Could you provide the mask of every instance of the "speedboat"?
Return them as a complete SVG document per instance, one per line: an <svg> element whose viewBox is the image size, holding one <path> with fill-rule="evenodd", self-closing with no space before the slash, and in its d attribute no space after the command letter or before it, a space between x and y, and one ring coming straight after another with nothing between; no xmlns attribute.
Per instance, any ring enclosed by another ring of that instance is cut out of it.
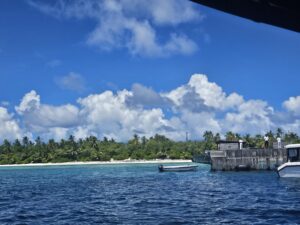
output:
<svg viewBox="0 0 300 225"><path fill-rule="evenodd" d="M281 177L295 177L300 178L300 144L288 144L290 145L286 145L285 147L287 151L287 162L283 164L277 168L277 172L280 178Z"/></svg>
<svg viewBox="0 0 300 225"><path fill-rule="evenodd" d="M159 169L160 172L181 172L192 171L196 171L198 167L197 165L183 165L171 166L167 166L159 165L158 169Z"/></svg>

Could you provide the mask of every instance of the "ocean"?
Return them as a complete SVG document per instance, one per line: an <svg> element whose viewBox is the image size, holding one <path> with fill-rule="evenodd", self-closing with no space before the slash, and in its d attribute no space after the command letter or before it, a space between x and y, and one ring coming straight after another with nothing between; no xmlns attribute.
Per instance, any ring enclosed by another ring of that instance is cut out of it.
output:
<svg viewBox="0 0 300 225"><path fill-rule="evenodd" d="M286 179L278 178L276 173L271 171L257 172L211 172L208 165L200 165L197 172L167 173L159 173L156 164L123 164L121 165L92 165L29 167L6 167L0 168L0 224L154 224L290 224L300 224L300 179Z"/></svg>

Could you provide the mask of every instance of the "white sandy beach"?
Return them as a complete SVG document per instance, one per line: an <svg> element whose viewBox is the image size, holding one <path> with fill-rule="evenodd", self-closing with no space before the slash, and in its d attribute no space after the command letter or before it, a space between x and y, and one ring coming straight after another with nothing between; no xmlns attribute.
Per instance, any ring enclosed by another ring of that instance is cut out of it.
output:
<svg viewBox="0 0 300 225"><path fill-rule="evenodd" d="M19 164L8 164L0 165L0 167L19 167L30 166L28 167L37 166L66 166L85 165L104 165L123 164L156 164L175 163L190 163L193 161L189 160L173 160L169 159L163 160L157 159L155 160L121 160L101 161L93 161L83 162L79 161L73 162L53 163L39 163Z"/></svg>

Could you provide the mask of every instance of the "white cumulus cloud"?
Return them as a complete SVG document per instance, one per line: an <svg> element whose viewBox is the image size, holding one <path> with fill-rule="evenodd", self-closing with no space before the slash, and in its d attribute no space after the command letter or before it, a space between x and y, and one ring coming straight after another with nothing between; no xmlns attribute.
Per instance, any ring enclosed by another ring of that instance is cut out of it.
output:
<svg viewBox="0 0 300 225"><path fill-rule="evenodd" d="M295 96L297 97L291 97L287 100L283 102L283 107L289 111L290 112L294 113L294 114L299 116L300 114L300 96Z"/></svg>
<svg viewBox="0 0 300 225"><path fill-rule="evenodd" d="M283 103L283 110L277 111L265 101L258 99L245 100L242 95L235 93L227 93L223 91L222 87L215 83L210 81L206 75L194 74L187 83L173 89L168 92L162 93L157 92L151 88L138 84L133 84L131 90L121 90L114 92L109 90L99 93L95 93L78 99L76 104L53 105L42 103L39 95L33 90L25 94L21 100L19 105L15 107L17 115L8 112L6 108L0 106L0 142L4 138L14 139L25 135L41 136L45 140L51 138L58 140L73 135L77 138L84 138L92 135L102 139L104 136L125 142L135 134L148 137L159 133L175 140L184 140L187 131L192 139L200 139L205 131L209 130L223 134L230 130L237 133L263 134L271 129L282 128L286 131L300 132L299 126L300 116L298 112L298 97L291 97Z"/></svg>
<svg viewBox="0 0 300 225"><path fill-rule="evenodd" d="M53 131L56 133L59 131L56 128L64 128L73 127L79 124L79 111L77 107L71 104L67 104L59 106L54 106L40 103L40 97L33 89L23 97L19 105L15 107L16 111L22 118L24 125L29 131L34 132L41 133L41 134Z"/></svg>
<svg viewBox="0 0 300 225"><path fill-rule="evenodd" d="M17 121L14 119L12 114L8 113L8 110L5 108L0 106L0 144L4 139L13 140L17 138L21 138L23 136L23 132L20 127Z"/></svg>
<svg viewBox="0 0 300 225"><path fill-rule="evenodd" d="M271 118L275 110L267 104L267 102L260 100L250 100L243 103L238 107L238 112L229 112L226 114L223 126L223 130L232 131L238 133L245 133L245 132L253 134L258 133L264 133L277 127L271 119Z"/></svg>
<svg viewBox="0 0 300 225"><path fill-rule="evenodd" d="M98 133L98 136L105 136L112 137L117 139L126 140L132 136L135 133L148 136L154 135L159 130L161 126L168 125L168 121L165 121L163 111L159 108L145 109L128 107L125 99L133 94L126 90L117 92L119 93L114 94L110 91L107 91L100 94L94 94L78 100L81 107L80 115L85 118L84 125L85 129L82 128L78 131L85 131L82 133Z"/></svg>
<svg viewBox="0 0 300 225"><path fill-rule="evenodd" d="M198 105L202 112L201 108L210 107L217 110L224 110L236 107L241 104L244 100L242 96L236 93L232 93L228 95L224 92L220 86L213 82L209 81L206 75L200 74L195 74L190 77L188 84L184 85L173 90L168 93L163 94L169 98L179 107L182 105L184 105L186 109L187 102L194 102L190 105L194 107L196 102L194 100L199 98L198 102L202 101L201 105L199 104Z"/></svg>
<svg viewBox="0 0 300 225"><path fill-rule="evenodd" d="M222 131L220 121L216 118L214 113L208 112L201 112L195 113L188 111L184 110L181 115L180 120L184 123L186 124L186 130L190 132L189 133L193 139L200 139L202 136L204 132L208 130L216 133Z"/></svg>

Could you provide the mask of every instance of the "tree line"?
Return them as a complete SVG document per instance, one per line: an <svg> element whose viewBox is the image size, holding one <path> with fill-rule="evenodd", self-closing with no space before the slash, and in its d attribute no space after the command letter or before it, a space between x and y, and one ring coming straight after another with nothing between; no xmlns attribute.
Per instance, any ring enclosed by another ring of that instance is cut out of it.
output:
<svg viewBox="0 0 300 225"><path fill-rule="evenodd" d="M12 142L4 140L0 147L0 164L40 163L57 162L84 161L108 161L112 159L116 160L135 159L143 159L147 160L156 159L191 159L193 155L203 154L205 150L212 150L217 149L216 142L221 139L220 134L205 130L202 141L174 141L162 135L157 134L149 138L134 135L127 143L117 142L113 139L104 138L100 140L93 136L77 140L72 135L67 139L62 139L58 141L51 139L45 142L38 136L35 141L31 141L28 137L23 137L22 141L18 139ZM242 135L230 131L225 134L225 139L229 141L239 140L241 139L245 141L247 147L256 148L262 148L264 143L263 136L259 134L252 136L248 134ZM276 140L277 135L281 137L283 142L288 143L300 143L299 135L292 132L284 133L281 129L277 129L276 132L269 131L267 134L271 143Z"/></svg>

